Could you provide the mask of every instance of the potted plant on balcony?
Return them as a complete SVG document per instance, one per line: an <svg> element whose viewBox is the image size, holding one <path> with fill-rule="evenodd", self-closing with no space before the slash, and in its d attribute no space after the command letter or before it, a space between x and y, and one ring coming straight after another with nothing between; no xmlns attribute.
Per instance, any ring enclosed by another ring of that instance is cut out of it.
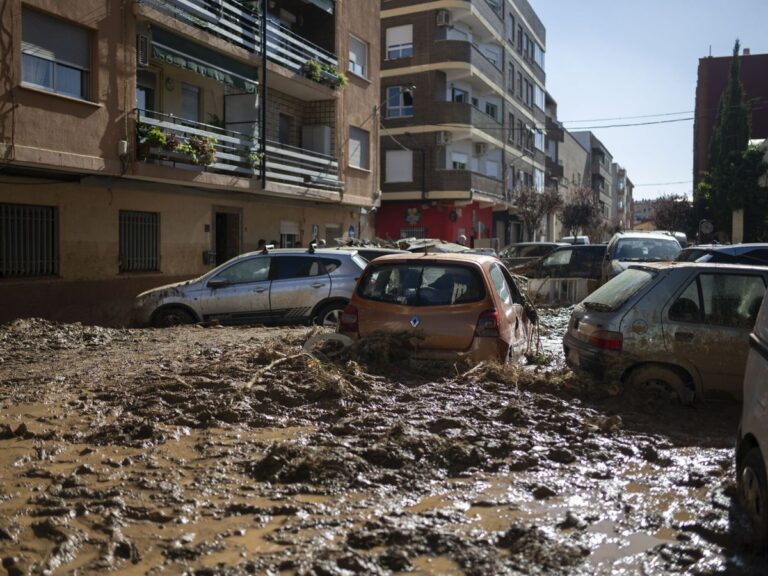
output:
<svg viewBox="0 0 768 576"><path fill-rule="evenodd" d="M204 167L204 168L214 163L216 154L216 145L218 142L215 138L204 136L193 135L189 139L187 143L191 151L192 159L195 164Z"/></svg>
<svg viewBox="0 0 768 576"><path fill-rule="evenodd" d="M165 134L159 128L138 122L137 124L138 158L146 161L152 155L152 148L165 148L167 145L167 139Z"/></svg>
<svg viewBox="0 0 768 576"><path fill-rule="evenodd" d="M336 67L330 64L322 63L310 58L304 65L303 69L306 77L320 83L328 85L332 88L336 88L347 84L347 79L345 74L338 71Z"/></svg>

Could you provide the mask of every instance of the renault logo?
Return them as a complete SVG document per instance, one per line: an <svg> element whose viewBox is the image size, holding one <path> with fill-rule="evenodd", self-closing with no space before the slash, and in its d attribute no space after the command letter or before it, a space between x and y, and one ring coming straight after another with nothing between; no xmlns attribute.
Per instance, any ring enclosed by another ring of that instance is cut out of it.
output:
<svg viewBox="0 0 768 576"><path fill-rule="evenodd" d="M413 328L415 328L419 326L421 322L421 321L418 316L414 316L410 319L410 323Z"/></svg>

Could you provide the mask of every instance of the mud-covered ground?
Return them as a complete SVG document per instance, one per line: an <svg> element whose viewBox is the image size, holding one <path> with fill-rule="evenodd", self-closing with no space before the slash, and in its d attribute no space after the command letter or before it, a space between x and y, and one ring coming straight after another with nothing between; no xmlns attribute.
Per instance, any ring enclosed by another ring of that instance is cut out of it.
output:
<svg viewBox="0 0 768 576"><path fill-rule="evenodd" d="M380 341L325 362L301 352L310 329L216 328L189 327L160 330L115 330L26 320L0 327L0 558L7 573L233 574L766 574L768 559L752 555L745 521L735 502L733 448L739 407L721 404L688 408L652 406L622 400L616 388L577 378L561 365L559 342L569 311L543 313L540 365L527 368L415 366L402 359L400 341Z"/></svg>

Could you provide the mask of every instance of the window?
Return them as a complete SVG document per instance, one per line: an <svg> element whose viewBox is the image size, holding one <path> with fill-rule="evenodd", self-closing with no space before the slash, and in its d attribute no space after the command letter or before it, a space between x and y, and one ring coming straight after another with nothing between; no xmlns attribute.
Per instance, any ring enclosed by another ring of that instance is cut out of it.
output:
<svg viewBox="0 0 768 576"><path fill-rule="evenodd" d="M409 150L388 150L385 154L385 182L389 183L406 182L413 182L413 152Z"/></svg>
<svg viewBox="0 0 768 576"><path fill-rule="evenodd" d="M218 282L224 282L230 284L236 284L265 281L269 280L270 265L272 258L268 256L260 256L250 259L238 262L227 268L216 275L212 280Z"/></svg>
<svg viewBox="0 0 768 576"><path fill-rule="evenodd" d="M453 87L451 90L451 100L454 102L465 103L469 102L469 93L462 89Z"/></svg>
<svg viewBox="0 0 768 576"><path fill-rule="evenodd" d="M87 30L33 10L22 7L22 83L76 98L89 99L90 44Z"/></svg>
<svg viewBox="0 0 768 576"><path fill-rule="evenodd" d="M545 70L545 61L544 57L545 53L543 49L537 43L533 43L534 51L534 60L541 70Z"/></svg>
<svg viewBox="0 0 768 576"><path fill-rule="evenodd" d="M507 20L507 37L509 42L513 44L515 39L515 28L516 24L515 17L510 13Z"/></svg>
<svg viewBox="0 0 768 576"><path fill-rule="evenodd" d="M325 266L318 258L306 256L281 256L276 258L276 270L273 275L273 280L284 280L316 276L325 274Z"/></svg>
<svg viewBox="0 0 768 576"><path fill-rule="evenodd" d="M517 49L520 54L523 50L523 29L522 25L518 25L517 30Z"/></svg>
<svg viewBox="0 0 768 576"><path fill-rule="evenodd" d="M522 121L523 120L518 120L517 123L517 144L520 148L521 147L523 146L524 136L524 125Z"/></svg>
<svg viewBox="0 0 768 576"><path fill-rule="evenodd" d="M514 95L515 85L515 67L511 62L508 67L507 85L507 89L509 93Z"/></svg>
<svg viewBox="0 0 768 576"><path fill-rule="evenodd" d="M199 87L185 83L181 83L181 115L184 120L195 122L199 122L200 104L200 91Z"/></svg>
<svg viewBox="0 0 768 576"><path fill-rule="evenodd" d="M349 40L349 59L348 70L357 75L363 77L367 77L368 64L368 47L366 43L353 36L350 35Z"/></svg>
<svg viewBox="0 0 768 576"><path fill-rule="evenodd" d="M543 128L536 127L534 134L534 147L541 151L545 151L545 136Z"/></svg>
<svg viewBox="0 0 768 576"><path fill-rule="evenodd" d="M545 178L544 172L534 167L533 172L533 185L535 189L539 192L544 192L544 176Z"/></svg>
<svg viewBox="0 0 768 576"><path fill-rule="evenodd" d="M292 118L286 114L280 113L278 115L278 143L283 144L290 145L290 138L291 132Z"/></svg>
<svg viewBox="0 0 768 576"><path fill-rule="evenodd" d="M0 278L15 277L44 276L57 274L59 268L58 245L58 216L56 207L0 203Z"/></svg>
<svg viewBox="0 0 768 576"><path fill-rule="evenodd" d="M453 152L451 156L451 168L455 170L466 170L468 163L468 155L463 153Z"/></svg>
<svg viewBox="0 0 768 576"><path fill-rule="evenodd" d="M151 111L156 110L156 77L153 73L143 70L137 70L136 108Z"/></svg>
<svg viewBox="0 0 768 576"><path fill-rule="evenodd" d="M404 25L399 27L388 28L386 31L386 42L387 54L386 58L389 60L413 56L413 25Z"/></svg>
<svg viewBox="0 0 768 576"><path fill-rule="evenodd" d="M484 284L478 272L467 267L451 265L436 265L424 266L416 264L387 264L376 266L369 266L357 289L358 295L365 299L414 306L429 306L448 305L479 301L486 297Z"/></svg>
<svg viewBox="0 0 768 576"><path fill-rule="evenodd" d="M485 107L485 113L495 119L498 119L498 106L495 104L488 102L486 102Z"/></svg>
<svg viewBox="0 0 768 576"><path fill-rule="evenodd" d="M531 85L527 79L525 79L524 82L524 92L523 97L525 104L529 105L530 106L531 105L530 92Z"/></svg>
<svg viewBox="0 0 768 576"><path fill-rule="evenodd" d="M508 113L508 139L507 137L508 142L514 144L515 126L515 118L512 113Z"/></svg>
<svg viewBox="0 0 768 576"><path fill-rule="evenodd" d="M387 87L387 117L392 118L413 116L413 100L411 91L399 86Z"/></svg>
<svg viewBox="0 0 768 576"><path fill-rule="evenodd" d="M487 160L485 163L485 172L486 176L497 179L501 179L501 167L500 163L492 160Z"/></svg>
<svg viewBox="0 0 768 576"><path fill-rule="evenodd" d="M152 212L126 211L120 210L119 215L119 272L128 272L159 271L159 214Z"/></svg>
<svg viewBox="0 0 768 576"><path fill-rule="evenodd" d="M351 126L349 138L349 165L355 167L365 169L369 169L369 135L367 131L356 127Z"/></svg>
<svg viewBox="0 0 768 576"><path fill-rule="evenodd" d="M518 98L522 98L523 96L523 77L521 72L517 72L517 94Z"/></svg>
<svg viewBox="0 0 768 576"><path fill-rule="evenodd" d="M765 285L761 277L742 274L710 274L699 275L670 307L668 313L670 319L676 321L702 323L737 328L752 329L765 292Z"/></svg>

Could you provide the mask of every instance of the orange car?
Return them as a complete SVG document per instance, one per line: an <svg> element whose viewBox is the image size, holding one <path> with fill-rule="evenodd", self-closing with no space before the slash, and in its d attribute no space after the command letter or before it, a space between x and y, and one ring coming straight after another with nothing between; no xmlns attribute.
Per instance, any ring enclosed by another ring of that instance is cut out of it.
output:
<svg viewBox="0 0 768 576"><path fill-rule="evenodd" d="M504 265L496 257L473 254L430 254L393 255L381 257L369 263L358 282L352 297L341 316L339 332L354 339L367 336L375 332L394 332L413 331L418 347L414 357L442 360L469 359L473 361L492 360L503 362L517 359L525 352L528 332L528 320L523 305L523 299Z"/></svg>

